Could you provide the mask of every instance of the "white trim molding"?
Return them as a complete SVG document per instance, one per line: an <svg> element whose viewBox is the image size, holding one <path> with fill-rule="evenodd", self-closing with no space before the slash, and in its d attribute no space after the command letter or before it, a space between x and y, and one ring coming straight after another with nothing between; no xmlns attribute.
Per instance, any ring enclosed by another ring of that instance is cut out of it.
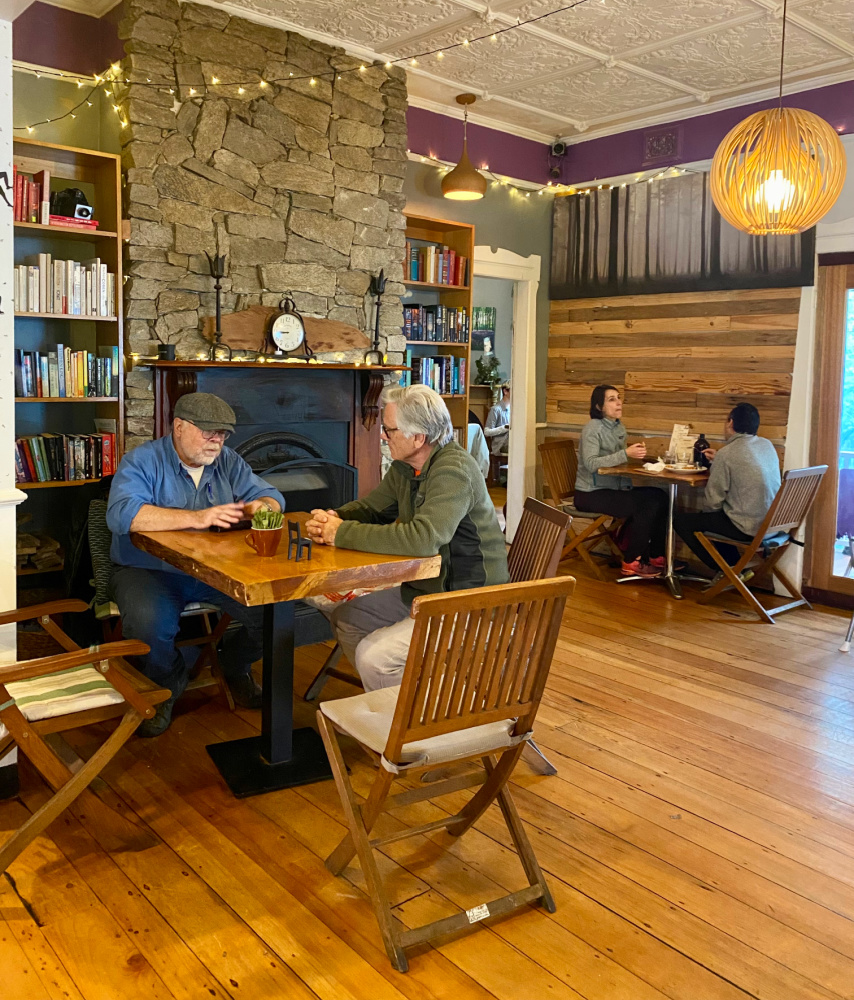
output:
<svg viewBox="0 0 854 1000"><path fill-rule="evenodd" d="M541 275L542 259L538 254L524 257L503 248L493 249L489 246L475 245L473 277L501 278L515 282L513 314L513 335L511 361L512 409L509 449L507 495L507 539L511 542L527 496L535 496L536 453L536 339L537 293Z"/></svg>

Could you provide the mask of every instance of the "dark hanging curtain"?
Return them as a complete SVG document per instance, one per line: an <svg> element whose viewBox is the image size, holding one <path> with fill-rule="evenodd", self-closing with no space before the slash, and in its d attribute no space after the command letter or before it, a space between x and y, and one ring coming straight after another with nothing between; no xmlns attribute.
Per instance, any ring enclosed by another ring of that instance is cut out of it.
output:
<svg viewBox="0 0 854 1000"><path fill-rule="evenodd" d="M708 173L691 173L609 189L605 188L554 199L550 298L563 299L631 294L806 285L814 284L815 228L801 235L758 237L739 232L722 219L711 199Z"/></svg>

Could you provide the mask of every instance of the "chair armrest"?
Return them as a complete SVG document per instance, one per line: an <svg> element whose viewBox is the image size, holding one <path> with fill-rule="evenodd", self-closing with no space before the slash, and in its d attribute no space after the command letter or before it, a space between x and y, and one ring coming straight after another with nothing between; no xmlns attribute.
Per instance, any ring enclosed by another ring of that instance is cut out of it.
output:
<svg viewBox="0 0 854 1000"><path fill-rule="evenodd" d="M83 601L76 599L64 599L35 605L0 613L0 625L8 624L31 620L44 616L69 612L85 612L89 606Z"/></svg>
<svg viewBox="0 0 854 1000"><path fill-rule="evenodd" d="M0 667L0 685L48 675L79 666L95 663L102 660L135 655L146 655L150 648L139 640L123 640L88 648L19 662Z"/></svg>

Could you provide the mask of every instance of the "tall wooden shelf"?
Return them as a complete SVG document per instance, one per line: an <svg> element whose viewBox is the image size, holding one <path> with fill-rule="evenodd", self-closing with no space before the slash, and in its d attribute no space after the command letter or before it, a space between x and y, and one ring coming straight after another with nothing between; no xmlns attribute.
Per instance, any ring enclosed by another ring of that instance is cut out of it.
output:
<svg viewBox="0 0 854 1000"><path fill-rule="evenodd" d="M405 234L407 241L444 245L468 259L468 284L460 286L409 280L405 277L408 294L403 300L404 305L433 303L465 310L471 328L472 306L472 277L474 249L474 225L404 213L407 223ZM471 334L467 343L408 341L407 347L412 351L413 362L416 357L445 355L466 360L466 383L462 394L443 397L450 412L454 427L461 430L462 445L466 447L469 404L469 388L471 381Z"/></svg>
<svg viewBox="0 0 854 1000"><path fill-rule="evenodd" d="M22 263L25 255L41 252L51 253L53 257L79 260L98 256L115 276L116 298L113 317L94 317L48 313L15 312L15 348L48 353L58 343L98 355L98 347L117 347L119 360L117 393L111 398L80 397L16 399L16 437L48 431L59 433L94 433L94 418L114 418L116 422L116 461L122 455L124 444L124 383L121 232L121 176L120 157L114 154L46 143L17 137L13 146L13 158L19 173L33 174L45 169L50 171L52 191L74 186L82 189L92 205L100 225L98 230L20 222L14 224L15 264ZM20 484L25 489L47 486L77 485L54 482ZM63 403L79 404L68 409Z"/></svg>

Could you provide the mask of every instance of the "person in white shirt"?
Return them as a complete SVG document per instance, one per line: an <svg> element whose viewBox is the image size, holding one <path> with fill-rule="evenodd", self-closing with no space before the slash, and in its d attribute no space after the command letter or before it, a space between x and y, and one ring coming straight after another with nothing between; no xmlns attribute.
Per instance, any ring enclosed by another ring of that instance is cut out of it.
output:
<svg viewBox="0 0 854 1000"><path fill-rule="evenodd" d="M509 380L501 385L502 395L500 401L490 409L484 429L484 433L489 442L490 450L493 455L506 455L508 450L510 423L510 408L511 384Z"/></svg>

